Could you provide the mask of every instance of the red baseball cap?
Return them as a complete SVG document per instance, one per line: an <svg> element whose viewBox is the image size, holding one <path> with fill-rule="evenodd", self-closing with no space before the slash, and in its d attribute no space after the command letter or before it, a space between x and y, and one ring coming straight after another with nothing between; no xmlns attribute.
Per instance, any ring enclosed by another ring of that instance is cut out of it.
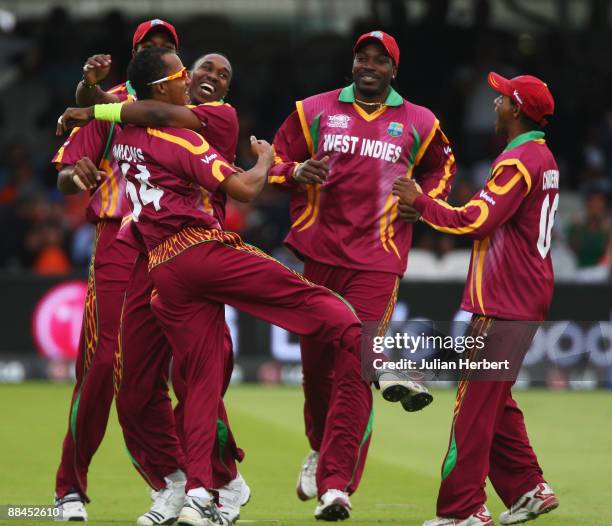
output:
<svg viewBox="0 0 612 526"><path fill-rule="evenodd" d="M365 42L369 40L375 40L379 42L383 45L387 52L393 60L396 66L399 66L400 51L397 43L394 37L380 30L376 30L364 34L359 37L354 45L353 52L356 53L358 48Z"/></svg>
<svg viewBox="0 0 612 526"><path fill-rule="evenodd" d="M542 126L547 124L545 117L554 113L554 99L546 83L539 79L533 76L527 75L518 76L511 79L507 79L496 73L490 72L488 76L488 82L491 87L498 92L511 98L516 102L525 114Z"/></svg>
<svg viewBox="0 0 612 526"><path fill-rule="evenodd" d="M177 48L178 48L179 42L178 36L175 27L168 22L160 19L154 19L141 23L137 28L133 37L133 50L144 39L149 32L155 28L160 27L166 28L171 35Z"/></svg>

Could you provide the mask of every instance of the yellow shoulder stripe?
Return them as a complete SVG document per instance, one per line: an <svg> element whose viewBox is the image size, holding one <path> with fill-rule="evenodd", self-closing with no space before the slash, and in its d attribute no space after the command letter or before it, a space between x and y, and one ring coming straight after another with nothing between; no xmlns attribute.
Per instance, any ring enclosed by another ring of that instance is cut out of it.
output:
<svg viewBox="0 0 612 526"><path fill-rule="evenodd" d="M492 192L498 195L503 195L510 191L523 176L527 185L527 190L525 195L528 195L531 190L532 184L532 179L527 169L521 161L517 159L506 159L495 165L492 172L493 175L487 184L491 192ZM518 172L509 182L502 186L498 186L494 181L496 177L504 166L514 166L517 168Z"/></svg>
<svg viewBox="0 0 612 526"><path fill-rule="evenodd" d="M190 130L184 130L193 135L196 140L199 140L200 144L193 144L186 139L160 130L155 128L147 128L147 132L148 134L169 142L173 143L187 150L194 155L200 155L208 151L210 147L204 138L199 134Z"/></svg>
<svg viewBox="0 0 612 526"><path fill-rule="evenodd" d="M435 199L444 191L452 174L451 169L455 162L454 153L451 151L446 160L443 167L444 171L444 176L440 179L439 183L436 188L435 188L428 193L429 196ZM442 139L445 144L450 144L447 138L444 133L440 130L441 135Z"/></svg>
<svg viewBox="0 0 612 526"><path fill-rule="evenodd" d="M415 157L414 165L417 166L420 162L420 161L430 144L436 132L439 127L439 121L436 119L432 128L426 138L421 145L421 146Z"/></svg>
<svg viewBox="0 0 612 526"><path fill-rule="evenodd" d="M57 165L61 164L64 154L66 142L68 142L68 139L78 132L79 128L81 127L74 127L70 133L69 138L65 141L56 154L54 163Z"/></svg>
<svg viewBox="0 0 612 526"><path fill-rule="evenodd" d="M313 143L309 128L305 114L302 101L296 101L296 107L302 129L303 134L307 144L309 151L312 157L314 154L313 147Z"/></svg>

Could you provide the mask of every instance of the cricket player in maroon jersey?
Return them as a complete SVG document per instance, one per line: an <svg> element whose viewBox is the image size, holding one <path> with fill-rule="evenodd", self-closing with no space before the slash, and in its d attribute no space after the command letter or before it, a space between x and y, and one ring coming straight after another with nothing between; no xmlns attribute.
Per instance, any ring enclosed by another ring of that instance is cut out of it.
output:
<svg viewBox="0 0 612 526"><path fill-rule="evenodd" d="M253 150L260 156L255 168L239 174L195 132L175 128L147 129L127 125L112 150L118 163L124 165L134 221L147 246L150 272L155 285L152 306L186 372L185 427L187 466L187 502L179 517L179 524L195 525L207 523L226 524L227 519L220 515L211 497L212 482L210 457L215 435L217 407L222 385L223 304L228 304L303 336L309 335L333 346L344 366L337 371L337 383L348 393L339 404L347 414L356 414L356 408L364 403L369 388L358 371L361 334L360 322L343 299L324 287L314 285L257 249L243 243L237 235L221 231L216 219L200 207L199 192L193 181L213 192L220 189L239 200L249 201L262 189L273 157L268 145L252 139ZM153 48L135 56L127 73L140 99L152 98L182 105L184 83L180 79L181 64L178 56ZM344 443L340 436L322 446L340 452ZM263 278L270 286L261 289L258 285ZM158 80L165 80L166 90L159 89Z"/></svg>
<svg viewBox="0 0 612 526"><path fill-rule="evenodd" d="M75 193L79 191L91 191L92 197L86 212L88 220L96 225L96 242L90 266L84 320L76 368L77 379L70 408L69 428L64 441L61 461L56 478L55 505L62 510L62 520L88 520L84 504L89 501L87 494L87 473L90 462L104 435L113 394L113 363L116 350L119 320L125 287L136 256L134 249L114 242L123 215L130 212L125 203L125 179L116 171L109 152L117 127L114 123L97 122L75 130L52 159L59 170L58 187L65 193ZM160 24L150 21L140 25L134 36L134 52L146 47L161 45L175 50L178 42L174 28L166 22ZM113 99L132 99L131 88L121 85ZM87 88L80 83L79 89ZM84 67L84 80L87 73Z"/></svg>
<svg viewBox="0 0 612 526"><path fill-rule="evenodd" d="M178 515L184 500L183 453L176 448L174 420L167 387L167 374L170 355L169 346L149 306L153 285L146 268L146 252L141 252L136 261L127 287L121 320L121 347L115 368L115 383L118 415L133 464L153 489L151 510L139 517L137 523L143 525L165 523ZM123 122L145 125L171 125L201 131L226 159L233 161L238 137L238 121L234 107L220 101L227 95L233 69L225 56L211 52L199 58L193 66L189 92L191 101L197 105L186 108L157 101L139 101L121 109ZM222 400L219 411L217 444L212 458L214 481L222 513L232 520L239 518L240 507L248 502L251 492L237 469L236 460L242 460L244 453L237 446L229 425ZM65 131L69 126L86 124L94 115L94 108L69 108L64 114L57 133ZM202 205L214 214L222 225L225 215L225 193L209 194L202 188ZM225 336L226 362L223 393L227 389L233 368L232 339L226 326ZM124 225L118 237L141 251L141 245L129 225ZM175 361L173 369L173 389L177 391L182 387L181 366ZM182 439L182 404L178 403L174 411L178 437Z"/></svg>
<svg viewBox="0 0 612 526"><path fill-rule="evenodd" d="M412 180L398 180L394 185L394 194L400 198L400 212L409 212L415 208L426 223L441 232L468 236L474 239L471 262L461 308L473 313L471 324L472 336L485 336L484 356L489 352L518 352L517 369L528 349L535 331L534 324L515 322L504 340L495 336L495 328L514 320L539 322L546 318L553 292L553 269L551 255L551 233L559 200L559 171L553 155L547 146L541 128L546 125L546 116L554 112L554 101L546 83L529 75L506 79L495 73L489 73L489 85L500 94L495 101L496 131L507 138L508 145L495 160L487 183L466 205L456 208L426 195ZM523 415L510 393L514 381L470 380L463 375L457 394L449 448L442 467L442 480L437 503L437 518L426 522L423 526L489 526L494 524L485 504L485 483L487 476L502 500L509 509L499 517L503 525L522 523L557 508L559 502L547 482L529 441ZM476 351L467 358L478 360Z"/></svg>
<svg viewBox="0 0 612 526"><path fill-rule="evenodd" d="M167 387L167 374L171 352L166 339L150 308L150 301L153 285L148 273L146 252L132 224L124 224L118 237L140 251L127 286L121 321L121 346L115 369L116 402L118 415L133 464L152 488L153 506L136 521L143 526L165 523L178 515L184 500L184 488L174 479L184 466L184 453L176 448L175 435L183 439L183 403L177 404L173 415ZM223 55L212 53L201 57L194 64L189 85L190 106L184 107L153 100L138 101L122 107L117 121L145 126L171 126L187 128L202 132L210 143L228 160L233 162L238 138L238 121L235 109L230 105L220 101L227 95L232 75L231 63ZM241 506L248 502L251 491L237 469L236 460L241 461L245 454L237 446L229 425L222 400L219 405L218 436L212 459L214 482L222 513L232 520L238 520ZM94 107L66 109L57 133L63 133L69 126L86 124L95 116ZM223 192L209 193L201 188L203 207L217 218L222 226L224 221L226 196ZM225 345L226 362L223 394L229 385L233 368L233 353L230 333L226 326ZM182 365L175 360L173 367L173 387L176 392L182 388Z"/></svg>
<svg viewBox="0 0 612 526"><path fill-rule="evenodd" d="M87 474L90 462L104 436L113 395L113 365L116 349L120 314L125 288L136 253L131 247L114 242L124 214L129 212L125 199L125 180L113 167L109 150L117 127L109 123L95 122L83 129L76 129L52 159L59 171L58 188L66 194L89 191L91 195L86 211L86 219L95 225L95 243L90 264L84 316L76 365L76 381L71 402L68 431L64 439L61 461L56 478L56 506L62 509L64 520L86 520L87 516L83 503L89 501L87 494Z"/></svg>
<svg viewBox="0 0 612 526"><path fill-rule="evenodd" d="M296 109L281 126L274 139L275 163L268 181L291 190L291 229L285 242L305 263L304 274L309 280L330 288L349 301L362 321L377 324L377 334L384 334L395 306L400 278L405 271L412 234L412 223L399 219L397 201L391 193L393 181L399 176L415 178L432 197L446 199L455 170L455 164L450 145L432 111L404 100L390 85L399 65L399 49L393 37L381 31L372 31L361 36L354 45L353 84L297 102ZM322 359L330 350L312 337L301 339L306 433L312 449L305 461L298 479L297 494L303 500L319 496L320 502L315 513L318 518L325 518L328 502L339 498L345 503L341 518L348 516L349 496L357 489L365 463L371 429L372 396L369 392L365 403L359 407L359 417L339 411L334 398L333 376L342 363ZM433 400L425 388L413 382L388 381L381 376L380 385L386 400L400 401L407 411L417 411ZM331 421L333 425L332 433L344 433L346 428L356 429L346 447L348 460L339 465L335 459L325 457L320 445Z"/></svg>

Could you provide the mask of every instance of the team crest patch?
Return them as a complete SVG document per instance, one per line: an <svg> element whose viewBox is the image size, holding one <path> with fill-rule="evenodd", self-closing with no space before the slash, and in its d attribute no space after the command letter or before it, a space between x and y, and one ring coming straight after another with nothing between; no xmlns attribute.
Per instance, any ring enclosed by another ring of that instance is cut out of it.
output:
<svg viewBox="0 0 612 526"><path fill-rule="evenodd" d="M348 124L350 120L350 116L343 114L338 114L336 115L332 115L328 116L328 121L327 126L330 128L348 128Z"/></svg>
<svg viewBox="0 0 612 526"><path fill-rule="evenodd" d="M398 137L402 135L403 133L404 126L402 123L396 122L391 122L388 127L387 132L391 137Z"/></svg>

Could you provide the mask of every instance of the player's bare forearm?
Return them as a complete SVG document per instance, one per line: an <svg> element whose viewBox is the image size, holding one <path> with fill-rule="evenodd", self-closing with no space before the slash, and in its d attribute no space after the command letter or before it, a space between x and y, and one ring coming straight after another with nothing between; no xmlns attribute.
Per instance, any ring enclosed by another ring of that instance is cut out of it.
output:
<svg viewBox="0 0 612 526"><path fill-rule="evenodd" d="M232 174L231 179L226 182L226 190L229 196L241 202L250 202L261 193L265 185L268 172L270 167L270 163L260 157L255 166L245 172Z"/></svg>
<svg viewBox="0 0 612 526"><path fill-rule="evenodd" d="M77 86L76 95L76 102L79 107L85 107L92 106L96 104L115 103L120 101L116 95L110 94L101 89L98 85L91 87L86 87L82 80Z"/></svg>
<svg viewBox="0 0 612 526"><path fill-rule="evenodd" d="M159 127L165 126L190 129L196 131L200 130L202 126L201 122L195 114L187 107L175 105L153 100L148 100L144 101L138 101L128 104L124 104L121 110L121 121L139 126Z"/></svg>

